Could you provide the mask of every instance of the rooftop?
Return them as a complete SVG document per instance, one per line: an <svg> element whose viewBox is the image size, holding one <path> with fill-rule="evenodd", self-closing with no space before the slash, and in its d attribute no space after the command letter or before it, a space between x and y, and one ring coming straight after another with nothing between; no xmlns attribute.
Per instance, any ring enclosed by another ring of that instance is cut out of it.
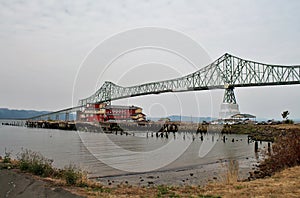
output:
<svg viewBox="0 0 300 198"><path fill-rule="evenodd" d="M236 118L240 119L247 118L256 118L256 116L249 114L236 114L230 117L232 118Z"/></svg>
<svg viewBox="0 0 300 198"><path fill-rule="evenodd" d="M141 107L134 106L132 105L133 106L128 106L114 105L109 105L104 108L109 109L141 109Z"/></svg>

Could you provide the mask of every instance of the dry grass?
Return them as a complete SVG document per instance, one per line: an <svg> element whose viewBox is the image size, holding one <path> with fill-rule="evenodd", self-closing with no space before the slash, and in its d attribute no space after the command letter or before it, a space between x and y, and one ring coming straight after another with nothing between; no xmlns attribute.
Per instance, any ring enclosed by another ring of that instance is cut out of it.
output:
<svg viewBox="0 0 300 198"><path fill-rule="evenodd" d="M300 124L281 124L279 125L269 125L272 127L276 129L283 130L287 130L296 129L300 130Z"/></svg>
<svg viewBox="0 0 300 198"><path fill-rule="evenodd" d="M205 187L206 191L205 193L216 194L220 195L223 197L283 197L300 197L300 168L298 165L297 167L289 168L281 172L277 173L273 176L269 178L262 179L258 179L253 181L247 182L238 182L234 184L227 185L223 184L211 184Z"/></svg>
<svg viewBox="0 0 300 198"><path fill-rule="evenodd" d="M221 176L221 181L222 181L226 184L232 184L237 182L238 181L239 173L239 165L238 161L234 160L230 160L226 165L225 163L225 170L226 170L224 174L222 175Z"/></svg>
<svg viewBox="0 0 300 198"><path fill-rule="evenodd" d="M295 197L300 197L300 166L296 166L298 167L289 168L281 172L277 173L271 177L263 179L258 179L253 181L241 182L232 181L228 183L221 182L219 183L213 183L209 184L205 187L192 186L174 187L167 186L149 187L151 188L143 187L138 187L125 185L114 188L111 188L107 191L92 191L90 190L82 191L82 189L78 189L77 193L90 197L138 197L226 197ZM74 189L76 193L76 189Z"/></svg>

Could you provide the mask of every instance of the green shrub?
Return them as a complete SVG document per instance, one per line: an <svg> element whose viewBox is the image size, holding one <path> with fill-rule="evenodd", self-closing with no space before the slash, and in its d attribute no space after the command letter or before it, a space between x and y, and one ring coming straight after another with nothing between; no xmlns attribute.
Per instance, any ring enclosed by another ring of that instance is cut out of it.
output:
<svg viewBox="0 0 300 198"><path fill-rule="evenodd" d="M3 163L11 163L11 156L10 158L11 152L8 152L5 147L5 155L3 161Z"/></svg>
<svg viewBox="0 0 300 198"><path fill-rule="evenodd" d="M20 170L25 171L27 171L29 168L29 163L26 161L19 161L19 166Z"/></svg>
<svg viewBox="0 0 300 198"><path fill-rule="evenodd" d="M294 121L289 119L288 119L283 122L286 124L294 124Z"/></svg>
<svg viewBox="0 0 300 198"><path fill-rule="evenodd" d="M87 178L84 175L81 170L74 165L71 164L63 169L57 169L52 167L52 160L46 158L39 153L27 149L23 150L22 148L22 152L18 154L18 166L20 170L32 173L40 176L47 177L52 176L52 177L65 179L67 185L75 185L79 186L84 187L88 186L87 182Z"/></svg>
<svg viewBox="0 0 300 198"><path fill-rule="evenodd" d="M68 185L74 185L78 184L78 180L82 178L82 174L75 165L70 164L69 166L65 167L64 171L63 172L65 173L63 173L65 180Z"/></svg>
<svg viewBox="0 0 300 198"><path fill-rule="evenodd" d="M161 185L159 185L158 187L157 185L158 195L166 195L168 192L169 191L167 186Z"/></svg>
<svg viewBox="0 0 300 198"><path fill-rule="evenodd" d="M234 187L239 190L240 189L242 189L246 187L242 185L238 185Z"/></svg>
<svg viewBox="0 0 300 198"><path fill-rule="evenodd" d="M28 171L36 175L47 177L53 174L55 170L52 167L52 160L46 158L39 153L38 152L34 152L28 149L24 149L18 156L19 164L19 168L23 171Z"/></svg>

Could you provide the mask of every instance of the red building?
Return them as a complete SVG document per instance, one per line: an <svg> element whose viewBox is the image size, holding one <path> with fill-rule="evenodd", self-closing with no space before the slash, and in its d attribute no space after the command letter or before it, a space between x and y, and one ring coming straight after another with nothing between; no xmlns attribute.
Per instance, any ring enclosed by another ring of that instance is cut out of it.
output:
<svg viewBox="0 0 300 198"><path fill-rule="evenodd" d="M101 104L88 104L87 107L82 110L77 112L77 120L82 121L93 122L120 121L145 121L145 114L142 113L142 107L132 106L108 105L107 105L103 103Z"/></svg>

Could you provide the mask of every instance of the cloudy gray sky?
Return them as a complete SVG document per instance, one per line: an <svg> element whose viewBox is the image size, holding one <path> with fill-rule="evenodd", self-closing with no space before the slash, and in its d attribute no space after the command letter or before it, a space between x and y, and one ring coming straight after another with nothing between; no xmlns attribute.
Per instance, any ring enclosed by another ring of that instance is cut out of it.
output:
<svg viewBox="0 0 300 198"><path fill-rule="evenodd" d="M8 1L0 0L0 51L1 63L0 82L1 86L0 99L0 107L23 109L52 110L73 106L73 87L79 67L89 52L105 39L120 32L134 28L149 26L167 28L181 32L190 37L202 46L211 58L215 59L226 52L245 58L267 63L290 65L300 64L300 11L300 2L296 0L248 0L206 1L196 0L152 1L148 0L102 1L40 1L36 0L24 1ZM291 117L300 117L300 85L292 86L236 89L236 96L242 112L255 114L259 117L280 118L280 112L284 110L291 110ZM185 98L190 96L180 94L176 96L165 95L128 100L122 102L143 106L147 115L156 116L163 114L176 114L210 116L216 116L224 91L217 91L197 93L200 111L194 111L194 105ZM168 105L168 101L177 99L181 97L184 110L179 110ZM79 97L85 97L94 91L96 87L87 87L85 92ZM181 74L191 72L191 67L185 72L171 72L170 77L180 77ZM142 74L148 67L145 63L140 69L136 69L137 74ZM146 79L150 81L166 77L157 75ZM161 66L163 72L165 67Z"/></svg>

